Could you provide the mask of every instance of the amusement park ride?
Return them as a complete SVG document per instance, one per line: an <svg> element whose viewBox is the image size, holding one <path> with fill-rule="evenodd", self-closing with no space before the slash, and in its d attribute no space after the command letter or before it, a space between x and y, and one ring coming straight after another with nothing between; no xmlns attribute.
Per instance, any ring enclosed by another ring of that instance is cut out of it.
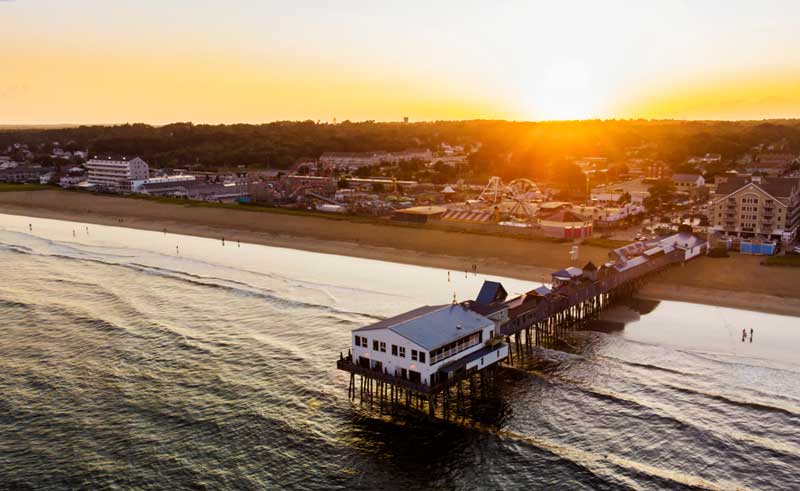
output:
<svg viewBox="0 0 800 491"><path fill-rule="evenodd" d="M531 202L542 200L545 196L534 182L525 178L519 178L505 184L500 177L493 176L484 188L478 198L478 200L493 206L497 212L501 203L508 202L514 202L509 211L510 216L531 220L535 218L536 209Z"/></svg>

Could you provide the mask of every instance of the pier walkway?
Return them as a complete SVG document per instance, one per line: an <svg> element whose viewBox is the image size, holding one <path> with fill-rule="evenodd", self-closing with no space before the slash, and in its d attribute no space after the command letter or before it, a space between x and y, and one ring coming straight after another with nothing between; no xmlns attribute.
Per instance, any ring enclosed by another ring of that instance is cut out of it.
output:
<svg viewBox="0 0 800 491"><path fill-rule="evenodd" d="M351 350L337 362L337 368L350 373L349 397L354 399L356 394L356 375L360 378L359 398L372 404L376 396L381 406L386 398L392 407L399 403L422 409L427 401L429 414L434 415L438 406L446 420L452 410L452 403L455 399L457 411L465 397L485 393L501 361L514 364L514 356L523 357L537 346L557 346L566 331L597 315L620 298L630 296L650 277L707 252L708 243L690 233L680 233L657 241L637 242L610 251L608 261L598 267L589 261L583 268L569 267L552 273L552 283L511 298L499 282L486 281L476 299L456 304L494 322L493 333L482 348L469 351L449 362L450 370L441 370L428 379L410 381L402 370L403 376L389 373L381 362L372 361L370 353L362 350L357 335L353 349L362 353L356 361ZM497 353L498 362L482 365L485 355L482 351ZM476 352L481 361L481 366L475 366ZM430 365L434 364L433 358L429 356Z"/></svg>

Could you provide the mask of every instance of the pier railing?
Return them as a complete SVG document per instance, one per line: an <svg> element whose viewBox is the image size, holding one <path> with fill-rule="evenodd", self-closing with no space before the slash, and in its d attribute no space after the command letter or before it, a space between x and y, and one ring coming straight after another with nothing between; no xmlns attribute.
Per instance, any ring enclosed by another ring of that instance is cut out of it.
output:
<svg viewBox="0 0 800 491"><path fill-rule="evenodd" d="M342 358L337 361L337 368L341 370L389 383L407 389L421 393L429 394L436 391L439 387L436 385L433 386L412 381L377 370L357 365L350 358Z"/></svg>

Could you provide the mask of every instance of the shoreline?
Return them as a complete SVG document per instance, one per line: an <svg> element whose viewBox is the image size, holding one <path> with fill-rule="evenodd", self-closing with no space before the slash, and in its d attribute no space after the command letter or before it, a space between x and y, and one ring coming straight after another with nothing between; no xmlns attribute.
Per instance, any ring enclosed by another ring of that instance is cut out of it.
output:
<svg viewBox="0 0 800 491"><path fill-rule="evenodd" d="M83 214L44 209L34 209L0 204L0 214L59 220L160 232L167 228L168 233L215 239L238 240L245 243L313 252L353 257L449 270L454 272L471 271L472 264L478 264L479 273L537 282L549 282L553 267L515 264L496 257L481 257L434 254L423 251L372 245L357 242L322 239L306 236L275 233L271 234L208 225L204 226L177 222L170 220L146 220L135 218L126 218L120 223L119 218L97 213Z"/></svg>
<svg viewBox="0 0 800 491"><path fill-rule="evenodd" d="M783 297L765 294L737 292L729 290L722 290L681 285L660 283L656 280L646 284L635 296L641 299L661 301L675 301L698 304L709 306L746 310L795 317L800 316L800 299Z"/></svg>
<svg viewBox="0 0 800 491"><path fill-rule="evenodd" d="M46 190L46 191L0 193L0 213L155 231L218 239L223 237L248 243L459 271L470 270L475 263L479 273L538 282L549 283L551 272L569 265L569 243L551 243L505 237L477 236L471 234L332 219L230 209L194 207L125 198ZM767 273L756 256L738 256L726 259L697 258L683 267L667 271L650 281L637 295L642 298L678 301L765 312L783 315L800 316L800 273L789 268L771 268ZM606 260L607 249L583 245L579 267L590 260L597 264Z"/></svg>

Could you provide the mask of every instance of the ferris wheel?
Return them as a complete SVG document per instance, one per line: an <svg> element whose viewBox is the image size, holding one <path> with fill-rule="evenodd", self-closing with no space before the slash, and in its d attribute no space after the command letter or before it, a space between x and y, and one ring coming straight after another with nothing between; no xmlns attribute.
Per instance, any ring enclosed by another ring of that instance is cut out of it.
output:
<svg viewBox="0 0 800 491"><path fill-rule="evenodd" d="M540 198L542 194L538 186L532 181L526 178L519 178L510 182L507 187L511 198L515 200L531 200Z"/></svg>

